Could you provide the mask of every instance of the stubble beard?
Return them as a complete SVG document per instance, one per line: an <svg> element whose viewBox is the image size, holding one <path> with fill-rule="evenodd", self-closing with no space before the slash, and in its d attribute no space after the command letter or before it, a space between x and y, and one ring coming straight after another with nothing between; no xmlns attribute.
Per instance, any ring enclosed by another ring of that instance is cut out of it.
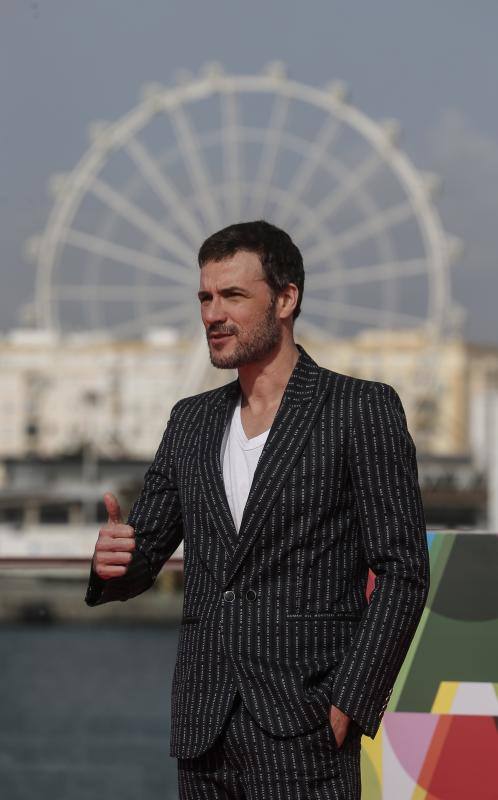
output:
<svg viewBox="0 0 498 800"><path fill-rule="evenodd" d="M238 340L234 349L230 354L225 355L214 352L208 343L211 365L223 369L235 369L241 366L260 360L270 353L281 341L282 331L274 312L274 301L271 301L262 320L256 327L252 333L250 341L242 341Z"/></svg>

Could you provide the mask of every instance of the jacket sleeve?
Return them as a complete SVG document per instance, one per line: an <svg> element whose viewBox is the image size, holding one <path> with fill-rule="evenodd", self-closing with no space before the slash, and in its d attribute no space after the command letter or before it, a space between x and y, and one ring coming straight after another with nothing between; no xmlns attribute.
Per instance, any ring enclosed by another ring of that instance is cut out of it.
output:
<svg viewBox="0 0 498 800"><path fill-rule="evenodd" d="M350 472L357 506L364 558L376 577L368 605L350 646L336 673L329 701L350 716L365 734L373 739L378 729L396 679L420 620L429 591L430 571L425 519L419 484L415 445L407 428L405 413L400 398L392 386L374 381L359 396L353 421L350 455Z"/></svg>
<svg viewBox="0 0 498 800"><path fill-rule="evenodd" d="M126 575L108 579L101 579L94 570L92 561L85 601L87 605L93 606L116 600L125 601L147 590L154 582L162 566L178 547L183 537L182 516L176 477L175 456L179 429L180 401L173 408L165 431L153 461L145 474L142 491L132 507L126 523L134 528L136 544Z"/></svg>

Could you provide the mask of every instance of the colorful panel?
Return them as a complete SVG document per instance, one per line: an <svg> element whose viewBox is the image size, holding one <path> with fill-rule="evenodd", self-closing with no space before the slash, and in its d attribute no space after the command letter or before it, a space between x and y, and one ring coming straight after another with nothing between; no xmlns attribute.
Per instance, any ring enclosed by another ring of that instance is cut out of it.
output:
<svg viewBox="0 0 498 800"><path fill-rule="evenodd" d="M431 563L431 587L425 610L395 686L380 728L374 740L367 737L362 738L362 774L363 796L371 800L498 800L498 536L493 534L427 532Z"/></svg>

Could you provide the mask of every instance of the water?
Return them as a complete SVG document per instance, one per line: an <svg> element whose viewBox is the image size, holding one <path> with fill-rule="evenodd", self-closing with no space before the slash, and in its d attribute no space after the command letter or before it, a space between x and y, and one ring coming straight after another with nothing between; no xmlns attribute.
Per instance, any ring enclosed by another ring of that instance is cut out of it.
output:
<svg viewBox="0 0 498 800"><path fill-rule="evenodd" d="M0 800L153 800L177 800L177 760L169 755L170 716L170 691L178 638L177 626L113 625L1 625L0 633Z"/></svg>

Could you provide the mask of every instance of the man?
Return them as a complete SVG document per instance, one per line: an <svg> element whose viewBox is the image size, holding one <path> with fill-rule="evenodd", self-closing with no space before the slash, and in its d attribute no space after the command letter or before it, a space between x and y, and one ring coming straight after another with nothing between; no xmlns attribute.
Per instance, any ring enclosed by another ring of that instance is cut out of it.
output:
<svg viewBox="0 0 498 800"><path fill-rule="evenodd" d="M360 797L360 735L375 736L399 671L423 611L429 587L429 561L415 450L398 393L390 385L353 377L321 368L293 338L293 325L300 312L304 281L302 255L287 234L264 220L229 226L207 238L200 250L200 305L212 363L219 368L238 368L238 378L223 387L177 401L139 497L123 525L116 498L105 495L110 522L99 532L85 601L90 605L131 598L149 588L163 565L184 538L184 605L172 691L171 756L177 756L180 798L247 798L251 800L328 798L354 800ZM368 604L365 592L369 566L377 577Z"/></svg>

